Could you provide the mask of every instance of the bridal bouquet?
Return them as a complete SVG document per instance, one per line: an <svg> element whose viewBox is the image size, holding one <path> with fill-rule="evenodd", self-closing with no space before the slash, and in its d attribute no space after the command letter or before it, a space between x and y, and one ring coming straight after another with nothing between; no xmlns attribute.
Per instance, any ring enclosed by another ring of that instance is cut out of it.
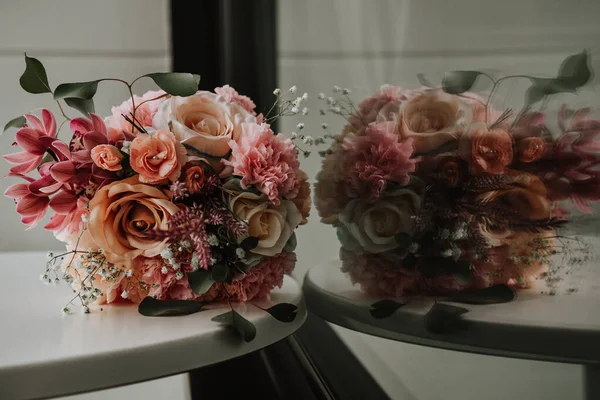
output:
<svg viewBox="0 0 600 400"><path fill-rule="evenodd" d="M307 96L288 99L279 94L270 114L257 114L252 100L228 86L216 88L214 92L198 91L199 76L180 73L145 74L161 88L138 97L131 92L133 83L111 78L88 82L62 84L51 91L44 68L38 60L26 56L26 70L20 80L21 86L30 93L52 93L64 120L58 124L51 110L43 109L40 117L29 113L8 123L6 128L17 127L16 144L22 151L3 157L13 165L8 175L24 180L7 188L6 195L13 198L23 223L30 229L40 222L49 210L52 215L45 228L66 244L67 252L57 255L51 254L42 280L49 282L63 280L71 285L86 312L89 304L124 302L142 303L141 312L153 315L196 312L203 304L223 300L248 301L267 298L274 287L281 287L284 274L290 274L295 264L295 229L306 222L310 207L310 191L306 174L300 170L296 147L291 140L273 132L269 123L280 116L296 114ZM104 119L94 113L93 98L101 81L112 81L126 85L132 97L112 109L112 114ZM84 117L70 118L64 111L62 103L82 112ZM56 136L63 125L70 130L64 142Z"/></svg>
<svg viewBox="0 0 600 400"><path fill-rule="evenodd" d="M570 224L573 210L591 214L590 203L600 200L600 120L590 118L591 108L571 109L565 104L556 116L544 110L545 98L558 93L573 92L589 82L591 75L587 51L566 58L556 78L520 76L494 77L479 71L447 71L439 88L432 85L421 75L422 88L413 90L387 85L355 106L348 95L350 90L334 87L335 97L318 96L327 103L329 111L345 117L348 122L340 135L326 135L333 141L330 149L323 152L323 166L317 178L315 203L323 222L334 225L342 245L340 254L344 272L368 294L395 298L418 295L444 295L476 302L475 293L481 294L488 301L495 296L501 301L512 299L512 289L530 288L537 279L545 279L551 294L555 292L558 270L566 265L576 265L589 260L589 246L580 237L562 234L562 229ZM511 78L531 81L522 111L494 107L494 95L501 84ZM487 95L470 92L476 81L485 79L493 85Z"/></svg>

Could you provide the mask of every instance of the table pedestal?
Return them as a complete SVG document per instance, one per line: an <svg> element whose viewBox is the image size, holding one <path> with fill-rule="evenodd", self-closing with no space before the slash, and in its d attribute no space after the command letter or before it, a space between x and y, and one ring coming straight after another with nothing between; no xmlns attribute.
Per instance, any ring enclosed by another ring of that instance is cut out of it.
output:
<svg viewBox="0 0 600 400"><path fill-rule="evenodd" d="M588 365L584 366L584 372L585 396L586 400L596 400L600 399L600 365L596 364L597 365Z"/></svg>

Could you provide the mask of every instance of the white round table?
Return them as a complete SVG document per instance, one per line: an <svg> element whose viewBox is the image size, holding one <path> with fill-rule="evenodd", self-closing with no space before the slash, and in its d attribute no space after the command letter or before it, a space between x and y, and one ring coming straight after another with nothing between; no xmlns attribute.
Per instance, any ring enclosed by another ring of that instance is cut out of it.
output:
<svg viewBox="0 0 600 400"><path fill-rule="evenodd" d="M71 298L72 292L63 282L57 287L43 285L38 278L44 269L46 256L41 253L0 253L0 276L3 282L0 295L0 399L32 399L53 397L101 389L153 379L188 371L237 357L264 348L289 336L302 325L307 315L299 285L287 275L282 288L272 292L271 301L255 302L264 308L277 303L285 302L298 305L297 317L290 323L282 323L251 304L233 303L234 309L255 325L257 332L255 339L248 343L234 336L231 331L210 320L215 316L230 310L226 304L211 305L207 310L189 316L167 317L145 317L139 314L135 305L104 306L102 311L93 311L89 314L75 313L63 317L60 310Z"/></svg>
<svg viewBox="0 0 600 400"><path fill-rule="evenodd" d="M433 304L433 298L415 298L387 318L375 319L370 313L371 305L381 299L365 296L341 270L341 261L333 262L316 266L309 271L304 280L303 289L308 309L329 322L363 333L404 342L453 350L500 356L582 364L586 367L586 390L589 399L600 399L600 295L542 295L531 292L519 292L515 300L509 303L486 305L455 304L470 311L463 315L466 328L453 333L441 334L431 333L425 329L424 317Z"/></svg>

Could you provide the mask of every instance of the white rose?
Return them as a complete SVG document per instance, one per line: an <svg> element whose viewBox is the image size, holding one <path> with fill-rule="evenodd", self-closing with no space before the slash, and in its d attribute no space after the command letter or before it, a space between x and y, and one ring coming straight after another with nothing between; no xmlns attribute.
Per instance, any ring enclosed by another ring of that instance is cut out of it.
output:
<svg viewBox="0 0 600 400"><path fill-rule="evenodd" d="M264 194L259 195L249 192L242 192L229 197L229 207L238 218L245 221L248 225L248 234L259 239L257 247L250 251L253 253L268 256L273 256L282 252L286 244L302 220L302 214L291 200L282 200L278 207L269 202L267 198Z"/></svg>
<svg viewBox="0 0 600 400"><path fill-rule="evenodd" d="M219 158L227 155L230 150L228 142L233 139L237 141L242 133L241 124L245 122L256 122L256 118L241 106L235 103L229 103L222 97L208 91L199 91L190 97L171 97L163 102L153 119L153 127L157 129L170 129L181 143L196 150L204 156L211 158Z"/></svg>
<svg viewBox="0 0 600 400"><path fill-rule="evenodd" d="M421 206L421 196L411 188L402 188L373 203L369 203L362 199L355 199L348 202L338 218L341 224L338 228L338 234L344 248L349 250L362 251L370 253L381 253L395 249L399 245L396 240L396 236L401 233L411 233L413 226L413 217L419 210Z"/></svg>

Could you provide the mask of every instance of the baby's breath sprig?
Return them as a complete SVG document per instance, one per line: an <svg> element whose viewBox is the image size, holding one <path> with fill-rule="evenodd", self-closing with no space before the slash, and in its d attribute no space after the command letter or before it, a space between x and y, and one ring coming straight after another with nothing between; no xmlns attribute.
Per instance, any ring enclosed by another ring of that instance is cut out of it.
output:
<svg viewBox="0 0 600 400"><path fill-rule="evenodd" d="M273 91L273 93L277 98L269 110L264 116L265 123L270 123L279 118L285 116L294 116L300 114L305 116L309 113L309 109L302 105L308 100L308 93L305 93L301 96L294 96L297 92L297 87L295 86L290 87L287 92L293 96L289 97L278 88Z"/></svg>

